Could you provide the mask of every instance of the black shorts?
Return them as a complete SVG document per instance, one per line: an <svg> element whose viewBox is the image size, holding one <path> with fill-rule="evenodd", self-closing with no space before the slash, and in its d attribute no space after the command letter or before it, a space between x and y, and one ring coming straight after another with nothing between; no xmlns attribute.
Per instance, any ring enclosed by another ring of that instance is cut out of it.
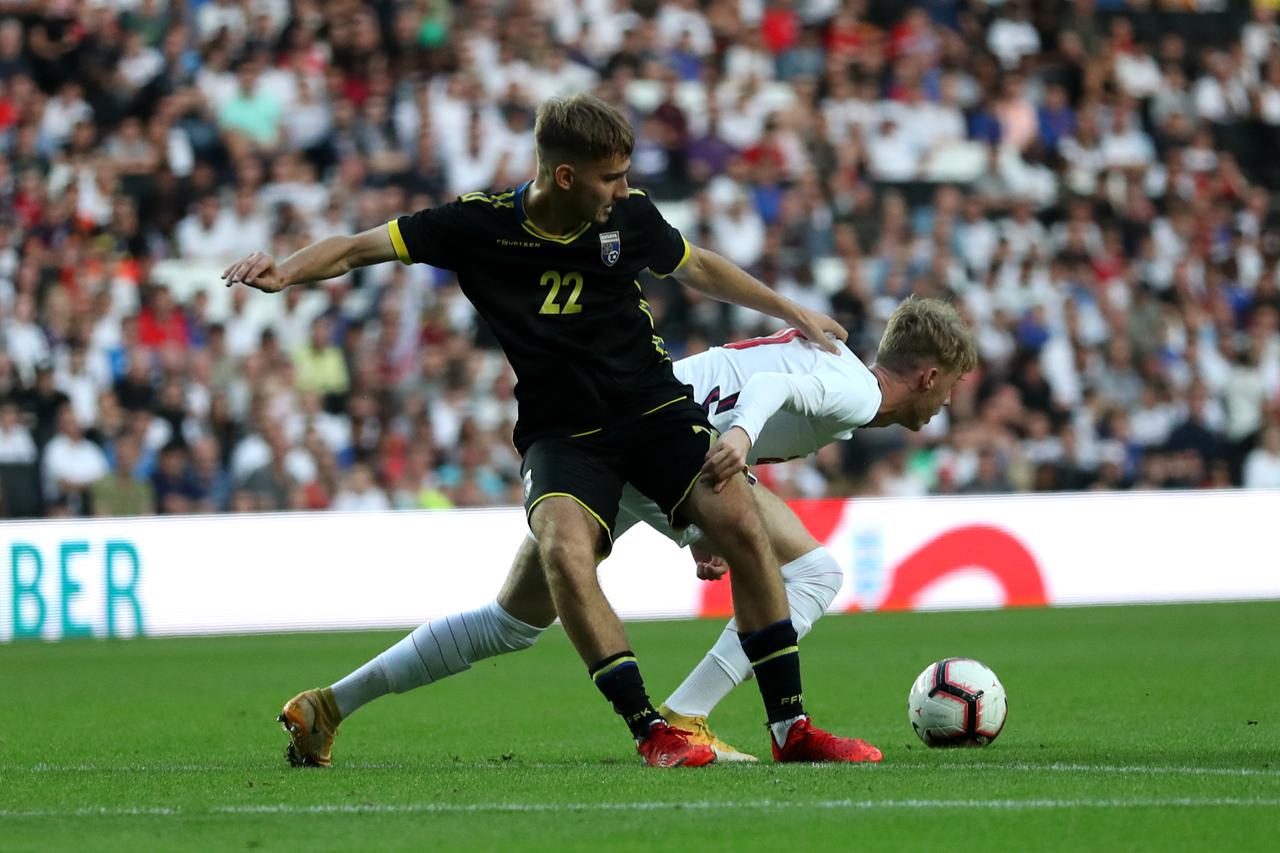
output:
<svg viewBox="0 0 1280 853"><path fill-rule="evenodd" d="M698 479L706 454L719 436L700 407L691 399L686 398L666 405L650 413L624 423L573 436L536 438L524 455L522 468L526 515L530 516L539 502L551 496L567 496L581 505L600 523L607 537L600 548L604 554L610 549L622 490L626 482L657 503L675 527L674 515Z"/></svg>

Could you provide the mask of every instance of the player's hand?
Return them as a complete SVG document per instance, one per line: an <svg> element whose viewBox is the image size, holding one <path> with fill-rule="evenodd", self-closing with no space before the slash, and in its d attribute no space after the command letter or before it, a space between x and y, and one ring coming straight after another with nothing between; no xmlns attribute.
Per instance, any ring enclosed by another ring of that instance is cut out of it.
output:
<svg viewBox="0 0 1280 853"><path fill-rule="evenodd" d="M255 252L228 266L222 275L228 287L240 282L263 292L276 293L284 288L285 284L278 272L274 258L263 252Z"/></svg>
<svg viewBox="0 0 1280 853"><path fill-rule="evenodd" d="M733 427L720 436L717 442L706 455L702 473L710 477L714 484L714 491L719 494L731 477L747 468L747 455L751 447L751 439L743 428Z"/></svg>
<svg viewBox="0 0 1280 853"><path fill-rule="evenodd" d="M838 354L839 350L827 334L833 335L839 341L848 341L848 332L837 321L825 314L798 306L795 306L795 315L791 320L792 324L804 334L807 339L832 354Z"/></svg>
<svg viewBox="0 0 1280 853"><path fill-rule="evenodd" d="M695 562L697 577L702 580L711 581L718 581L728 572L729 566L722 558L696 545L690 545L691 554Z"/></svg>

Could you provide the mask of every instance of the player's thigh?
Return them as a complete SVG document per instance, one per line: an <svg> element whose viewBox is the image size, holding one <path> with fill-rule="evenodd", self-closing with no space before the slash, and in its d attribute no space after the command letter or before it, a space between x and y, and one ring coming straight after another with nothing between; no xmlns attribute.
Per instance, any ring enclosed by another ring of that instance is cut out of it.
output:
<svg viewBox="0 0 1280 853"><path fill-rule="evenodd" d="M750 493L750 487L745 476L735 475L723 484L722 490L717 493L710 478L700 478L679 508L680 523L694 525L702 531L702 547L723 557L732 565L738 560L753 555L757 557L771 550L759 509Z"/></svg>
<svg viewBox="0 0 1280 853"><path fill-rule="evenodd" d="M497 597L498 604L511 616L535 627L548 627L556 617L555 607L542 567L537 541L531 536L525 536L514 558L509 572Z"/></svg>
<svg viewBox="0 0 1280 853"><path fill-rule="evenodd" d="M809 531L786 503L761 484L757 483L750 490L758 509L771 545L780 564L785 564L804 556L822 545Z"/></svg>
<svg viewBox="0 0 1280 853"><path fill-rule="evenodd" d="M526 514L545 563L549 554L573 553L583 548L594 558L608 553L611 547L618 506L624 483L620 460L604 443L565 438L535 440L524 456L523 469Z"/></svg>

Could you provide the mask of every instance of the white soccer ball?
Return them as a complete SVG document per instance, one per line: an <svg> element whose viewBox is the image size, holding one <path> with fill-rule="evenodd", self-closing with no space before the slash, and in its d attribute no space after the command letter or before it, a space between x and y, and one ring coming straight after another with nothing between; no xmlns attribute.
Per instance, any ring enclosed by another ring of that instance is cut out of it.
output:
<svg viewBox="0 0 1280 853"><path fill-rule="evenodd" d="M958 746L984 746L992 742L1003 729L1007 715L1007 700L1004 688L993 671L978 661L966 658L948 658L929 665L917 678L911 688L908 699L908 718L917 734L926 745L933 747Z"/></svg>

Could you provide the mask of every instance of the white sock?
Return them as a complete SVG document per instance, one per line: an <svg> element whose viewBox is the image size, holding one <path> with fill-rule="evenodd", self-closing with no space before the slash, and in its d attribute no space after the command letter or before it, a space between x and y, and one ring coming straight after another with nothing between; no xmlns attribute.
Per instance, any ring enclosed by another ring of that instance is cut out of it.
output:
<svg viewBox="0 0 1280 853"><path fill-rule="evenodd" d="M527 624L508 613L494 601L476 610L435 619L420 626L403 639L332 686L339 710L344 719L365 704L388 693L402 693L464 671L475 661L530 647L545 629Z"/></svg>
<svg viewBox="0 0 1280 853"><path fill-rule="evenodd" d="M673 711L688 716L706 716L736 686L753 677L750 662L742 650L734 619L730 621L714 646L666 701L666 706ZM840 566L824 547L819 547L781 567L790 609L790 617L799 638L805 636L817 619L821 617L840 590L844 577Z"/></svg>
<svg viewBox="0 0 1280 853"><path fill-rule="evenodd" d="M780 747L785 745L787 736L793 724L803 718L802 716L797 716L785 720L769 724L770 729L775 742Z"/></svg>

